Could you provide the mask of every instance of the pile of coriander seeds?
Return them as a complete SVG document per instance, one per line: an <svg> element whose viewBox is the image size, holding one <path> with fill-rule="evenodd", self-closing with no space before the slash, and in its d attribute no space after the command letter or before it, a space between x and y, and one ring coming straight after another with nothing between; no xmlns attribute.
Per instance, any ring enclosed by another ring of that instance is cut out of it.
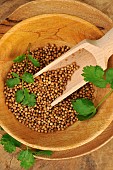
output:
<svg viewBox="0 0 113 170"><path fill-rule="evenodd" d="M56 98L62 94L66 87L67 83L71 78L72 74L80 67L74 62L72 64L68 65L65 67L43 73L43 74L35 78L35 80L33 84L24 83L24 87L28 89L30 92L35 94L36 96L36 104L34 107L30 107L19 104L15 101L15 95L16 91L22 88L22 82L18 85L12 88L9 88L5 83L4 91L6 102L6 106L7 104L8 108L14 115L18 120L19 122L23 124L29 128L38 132L44 133L48 133L58 131L64 130L71 125L77 121L76 115L76 111L72 108L71 100L73 99L82 98L87 98L92 100L94 97L94 91L93 87L91 83L87 83L87 84L59 103L55 106L51 108L51 104ZM71 48L67 47L69 46L64 46L58 47L54 44L48 44L47 46L41 47L36 49L36 50L31 52L31 55L35 58L40 62L40 67L35 67L29 60L28 64L28 67L27 72L34 74L53 61ZM9 72L7 76L7 79L12 78L12 72L18 73L20 76L23 74L25 65L25 61L21 62L23 63L13 63L12 67Z"/></svg>

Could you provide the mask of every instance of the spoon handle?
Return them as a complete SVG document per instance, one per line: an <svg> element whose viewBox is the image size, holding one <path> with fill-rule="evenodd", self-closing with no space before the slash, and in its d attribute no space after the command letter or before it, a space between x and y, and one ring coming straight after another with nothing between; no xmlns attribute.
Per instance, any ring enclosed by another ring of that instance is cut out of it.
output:
<svg viewBox="0 0 113 170"><path fill-rule="evenodd" d="M107 63L110 57L113 53L113 28L109 30L103 37L98 40L94 41L95 40L87 40L91 43L90 44L94 45L98 47L104 51L105 61L107 65Z"/></svg>
<svg viewBox="0 0 113 170"><path fill-rule="evenodd" d="M82 80L83 81L79 81L81 82L79 83L75 86L74 86L69 90L65 93L55 99L51 104L52 107L59 103L60 102L74 92L87 83L86 81Z"/></svg>

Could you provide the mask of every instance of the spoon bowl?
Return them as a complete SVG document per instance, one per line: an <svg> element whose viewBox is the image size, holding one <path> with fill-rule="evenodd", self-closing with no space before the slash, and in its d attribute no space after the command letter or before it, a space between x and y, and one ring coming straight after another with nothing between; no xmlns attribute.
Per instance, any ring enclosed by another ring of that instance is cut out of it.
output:
<svg viewBox="0 0 113 170"><path fill-rule="evenodd" d="M100 39L98 40L84 40L82 41L67 52L54 61L44 68L34 75L34 77L38 76L43 73L43 72L52 70L63 67L72 63L72 62L76 62L79 67L78 71L75 71L71 78L71 79L67 84L66 89L61 96L60 96L54 100L51 104L51 106L54 106L70 95L81 87L86 84L81 74L82 74L82 71L85 66L89 66L91 65L93 66L98 65L102 67L104 71L107 67L107 64L110 57L113 53L113 47L112 49L113 41L113 27L109 32ZM94 56L89 56L89 54L88 53L83 55L84 54L79 52L81 51L79 50L84 49L91 53ZM77 52L78 50L78 54Z"/></svg>

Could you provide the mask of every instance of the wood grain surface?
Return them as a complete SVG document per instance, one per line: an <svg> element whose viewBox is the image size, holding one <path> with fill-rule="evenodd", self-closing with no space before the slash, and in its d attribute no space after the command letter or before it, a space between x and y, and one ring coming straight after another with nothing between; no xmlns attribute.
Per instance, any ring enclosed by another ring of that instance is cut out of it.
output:
<svg viewBox="0 0 113 170"><path fill-rule="evenodd" d="M46 170L50 169L55 170L61 170L59 169L66 170L112 170L113 163L113 156L112 158L113 152L113 141L111 140L110 142L100 149L90 154L79 158L63 161L48 161L38 160L33 168L30 169L34 170L38 169L42 170ZM20 170L19 163L16 159L16 154L12 154L10 155L3 151L2 147L1 145L0 160L1 158L0 166L2 170L8 170L6 169L12 170L16 170L14 169ZM96 0L95 2L92 0L91 1L85 0L87 1L82 1L90 4L98 8L106 13L112 18L113 18L113 6L112 8L113 2L106 0L100 1L102 0ZM14 4L11 10L13 10L18 6L19 2L24 3L27 1L13 1L8 0L10 1L0 1L1 4L0 4L3 8L3 12L1 9L0 14L2 19L6 17L11 12L13 12L8 9L9 7L9 3L10 5Z"/></svg>
<svg viewBox="0 0 113 170"><path fill-rule="evenodd" d="M46 45L48 43L52 44L54 42L55 44L62 45L64 44L73 46L80 42L84 39L99 39L103 34L99 29L90 23L77 17L64 14L42 14L44 15L39 15L32 18L26 20L20 23L11 29L5 35L0 42L0 71L1 69L0 76L1 74L0 81L1 86L0 89L0 96L1 100L0 107L0 119L1 125L9 134L22 143L33 148L57 151L65 150L75 148L85 144L95 138L105 130L111 122L113 118L113 109L112 107L113 95L110 96L99 109L95 117L91 120L82 122L78 121L64 131L58 131L54 133L44 134L46 133L40 133L33 131L17 121L12 113L8 109L5 103L5 99L3 91L4 91L4 83L7 74L12 64L11 60L12 60L17 56L21 55L26 50L29 43L31 43L33 48ZM83 62L83 55L85 60L84 66L90 63L95 63L95 59L91 54L84 50L80 51L75 54L75 58L70 57L69 59L70 63L67 64L67 60L63 61L63 65L58 66L63 67L75 61L82 67L81 62L76 59L81 58ZM96 103L98 103L101 99L111 88L105 88L101 90L97 87L96 96ZM77 80L79 80L79 76L76 76ZM112 60L110 61L113 68ZM68 89L73 88L69 86ZM7 47L7 50L3 50ZM53 69L56 69L55 65ZM82 74L78 72L78 75ZM73 80L73 75L71 79Z"/></svg>

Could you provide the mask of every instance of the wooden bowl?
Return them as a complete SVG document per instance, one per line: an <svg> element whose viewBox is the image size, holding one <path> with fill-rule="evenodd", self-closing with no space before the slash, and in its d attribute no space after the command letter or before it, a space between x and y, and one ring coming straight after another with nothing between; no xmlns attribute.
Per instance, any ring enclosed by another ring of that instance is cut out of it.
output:
<svg viewBox="0 0 113 170"><path fill-rule="evenodd" d="M64 14L47 14L45 15L40 15L26 20L21 22L8 31L2 38L0 42L0 100L1 98L0 107L0 123L3 128L12 136L19 141L24 144L31 147L36 148L48 150L58 151L70 149L78 147L90 141L96 137L104 131L108 126L111 122L113 117L113 109L112 105L113 95L110 96L99 109L98 113L92 119L82 122L79 121L74 124L68 128L64 131L46 134L33 131L17 121L13 114L10 112L5 104L5 98L3 92L5 79L8 72L12 64L12 60L18 55L24 53L29 43L32 43L32 48L34 49L38 46L43 46L49 43L54 43L58 45L62 45L66 44L72 47L82 40L87 38L88 39L96 39L100 38L103 34L98 28L86 21L77 17ZM95 103L97 103L108 90L109 92L109 88L103 89L102 90L97 88L96 98Z"/></svg>

